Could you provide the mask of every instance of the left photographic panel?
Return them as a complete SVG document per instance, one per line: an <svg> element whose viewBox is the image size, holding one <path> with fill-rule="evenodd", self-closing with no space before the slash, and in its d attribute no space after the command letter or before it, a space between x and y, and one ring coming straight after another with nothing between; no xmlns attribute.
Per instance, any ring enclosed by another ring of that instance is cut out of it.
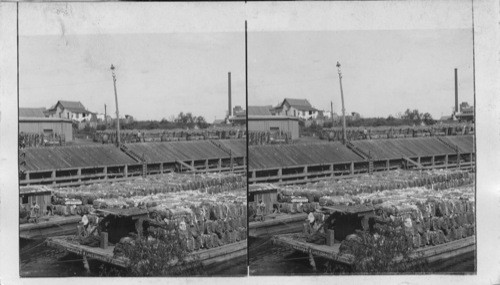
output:
<svg viewBox="0 0 500 285"><path fill-rule="evenodd" d="M245 30L243 5L238 3L211 4L207 3L82 3L18 3L19 143L19 252L21 277L94 276L247 276L246 130L245 109Z"/></svg>

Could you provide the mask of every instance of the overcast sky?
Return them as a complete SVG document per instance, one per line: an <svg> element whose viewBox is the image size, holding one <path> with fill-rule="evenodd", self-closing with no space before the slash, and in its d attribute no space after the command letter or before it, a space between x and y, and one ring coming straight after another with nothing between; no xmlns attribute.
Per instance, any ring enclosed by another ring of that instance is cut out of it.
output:
<svg viewBox="0 0 500 285"><path fill-rule="evenodd" d="M317 109L329 110L332 100L335 112L340 112L340 96L336 62L341 61L347 113L358 112L364 117L394 115L409 108L431 113L435 118L450 114L454 104L454 67L459 69L459 100L473 104L471 0L444 1L387 1L252 3L122 3L19 3L20 80L19 107L50 107L59 100L81 101L90 111L102 113L106 103L109 112L114 112L114 94L109 66L112 62L116 67L120 114L129 114L139 119L155 119L170 118L182 111L204 116L209 121L224 117L227 111L227 71L232 73L233 106L245 104L244 20L248 20L248 55L249 105L275 105L285 97L308 99Z"/></svg>
<svg viewBox="0 0 500 285"><path fill-rule="evenodd" d="M279 31L250 33L248 37L249 49L249 105L275 105L284 98L305 98L315 107L322 110L330 110L330 102L333 101L334 112L341 113L341 97L336 62L340 61L342 67L344 96L346 112L357 112L366 117L385 117L402 112L408 108L430 113L435 119L443 115L450 115L454 104L454 68L458 68L459 103L463 101L473 104L472 34L470 29L436 30L422 30L306 31Z"/></svg>
<svg viewBox="0 0 500 285"><path fill-rule="evenodd" d="M114 64L116 68L119 106L121 116L128 114L138 119L168 119L182 112L191 112L195 115L203 115L207 121L224 118L227 111L228 72L232 72L232 89L233 105L245 105L244 22L241 17L225 17L226 10L217 10L217 5L205 10L195 6L175 10L162 8L163 14L153 7L124 4L117 6L113 3L101 4L100 9L87 3L39 3L35 5L20 5L19 72L20 85L19 107L50 107L60 100L81 101L89 111L104 113L104 103L108 108L108 114L116 112L110 65ZM208 21L202 26L198 21L203 17L223 19L219 21Z"/></svg>

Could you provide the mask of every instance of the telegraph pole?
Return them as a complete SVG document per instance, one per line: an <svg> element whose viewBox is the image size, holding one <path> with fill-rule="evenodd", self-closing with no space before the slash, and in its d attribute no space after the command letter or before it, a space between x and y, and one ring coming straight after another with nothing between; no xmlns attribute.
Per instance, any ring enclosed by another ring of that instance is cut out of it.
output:
<svg viewBox="0 0 500 285"><path fill-rule="evenodd" d="M344 97L343 95L342 80L341 65L338 61L337 64L338 71L339 77L340 87L342 106L342 120L343 138L343 143L345 146L347 138L346 135L346 127L345 114Z"/></svg>
<svg viewBox="0 0 500 285"><path fill-rule="evenodd" d="M333 110L333 101L331 101L331 115L332 129L334 125Z"/></svg>
<svg viewBox="0 0 500 285"><path fill-rule="evenodd" d="M120 128L119 115L118 102L116 84L116 78L115 71L114 73L115 68L112 64L110 68L112 72L112 74L114 87L115 99L116 109L117 125L117 146L120 147Z"/></svg>

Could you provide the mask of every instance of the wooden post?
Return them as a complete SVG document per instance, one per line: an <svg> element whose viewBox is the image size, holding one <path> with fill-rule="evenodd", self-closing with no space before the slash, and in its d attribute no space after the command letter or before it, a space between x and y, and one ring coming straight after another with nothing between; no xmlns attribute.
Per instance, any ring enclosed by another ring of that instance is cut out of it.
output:
<svg viewBox="0 0 500 285"><path fill-rule="evenodd" d="M417 159L418 164L421 164L421 158L420 155Z"/></svg>
<svg viewBox="0 0 500 285"><path fill-rule="evenodd" d="M435 165L435 156L432 156L431 161L433 169Z"/></svg>
<svg viewBox="0 0 500 285"><path fill-rule="evenodd" d="M222 160L223 159L219 158L218 163L218 172L221 172L222 164Z"/></svg>
<svg viewBox="0 0 500 285"><path fill-rule="evenodd" d="M278 175L278 181L281 182L282 182L282 168L279 168L278 171L277 177Z"/></svg>
<svg viewBox="0 0 500 285"><path fill-rule="evenodd" d="M87 274L90 274L90 267L86 256L84 254L83 258L83 262L84 268Z"/></svg>
<svg viewBox="0 0 500 285"><path fill-rule="evenodd" d="M445 169L449 168L448 167L448 154L446 154L445 157Z"/></svg>
<svg viewBox="0 0 500 285"><path fill-rule="evenodd" d="M159 166L160 170L160 172L162 175L164 171L163 167L163 163L160 163L160 168Z"/></svg>
<svg viewBox="0 0 500 285"><path fill-rule="evenodd" d="M56 170L53 170L51 174L52 182L52 184L56 184L56 179L55 181L56 177Z"/></svg>
<svg viewBox="0 0 500 285"><path fill-rule="evenodd" d="M350 165L350 174L353 175L354 175L354 162L351 162Z"/></svg>
<svg viewBox="0 0 500 285"><path fill-rule="evenodd" d="M124 165L124 176L125 178L128 177L128 165Z"/></svg>
<svg viewBox="0 0 500 285"><path fill-rule="evenodd" d="M208 160L207 158L205 161L205 172L207 173L209 169L209 165Z"/></svg>
<svg viewBox="0 0 500 285"><path fill-rule="evenodd" d="M327 229L326 232L326 245L331 246L335 245L334 244L334 230L330 229Z"/></svg>
<svg viewBox="0 0 500 285"><path fill-rule="evenodd" d="M100 248L105 249L109 248L108 247L108 233L106 232L101 232L100 239Z"/></svg>
<svg viewBox="0 0 500 285"><path fill-rule="evenodd" d="M103 172L105 175L104 179L107 180L108 180L107 166L105 166L104 165Z"/></svg>
<svg viewBox="0 0 500 285"><path fill-rule="evenodd" d="M77 170L78 182L81 182L81 168L78 168Z"/></svg>
<svg viewBox="0 0 500 285"><path fill-rule="evenodd" d="M390 160L386 160L386 170L389 171L390 169Z"/></svg>

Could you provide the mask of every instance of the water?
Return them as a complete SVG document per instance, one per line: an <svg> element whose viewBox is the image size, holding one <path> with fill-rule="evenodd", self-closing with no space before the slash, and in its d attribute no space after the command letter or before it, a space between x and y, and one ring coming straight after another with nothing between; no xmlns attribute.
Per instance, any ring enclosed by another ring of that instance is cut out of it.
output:
<svg viewBox="0 0 500 285"><path fill-rule="evenodd" d="M249 239L249 275L302 275L325 274L333 274L335 275L346 274L345 271L330 272L327 266L327 261L315 258L317 272L313 271L311 264L310 266L308 255L294 250L272 245L270 238ZM429 265L424 274L471 274L475 273L475 253L468 253L452 259Z"/></svg>
<svg viewBox="0 0 500 285"><path fill-rule="evenodd" d="M21 240L20 261L20 277L62 277L109 276L118 276L118 274L124 274L123 270L114 266L94 260L89 260L89 264L91 271L89 275L83 267L83 260L81 256L47 246L43 240L31 241L27 241ZM205 268L200 273L201 276L247 276L247 257L243 256L222 264Z"/></svg>

